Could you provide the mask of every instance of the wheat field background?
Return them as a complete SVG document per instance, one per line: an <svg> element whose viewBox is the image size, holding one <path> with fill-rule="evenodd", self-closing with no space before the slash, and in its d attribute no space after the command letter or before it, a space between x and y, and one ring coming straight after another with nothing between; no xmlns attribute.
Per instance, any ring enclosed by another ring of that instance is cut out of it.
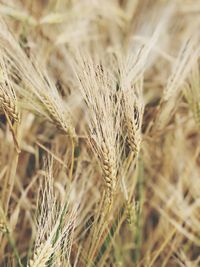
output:
<svg viewBox="0 0 200 267"><path fill-rule="evenodd" d="M136 267L200 267L200 0L0 0L0 267L81 267L85 266Z"/></svg>

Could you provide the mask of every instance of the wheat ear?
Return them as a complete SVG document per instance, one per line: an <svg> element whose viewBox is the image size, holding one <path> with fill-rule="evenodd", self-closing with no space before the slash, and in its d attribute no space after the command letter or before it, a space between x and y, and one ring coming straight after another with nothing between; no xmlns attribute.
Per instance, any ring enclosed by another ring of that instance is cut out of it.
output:
<svg viewBox="0 0 200 267"><path fill-rule="evenodd" d="M136 106L134 109L134 113L133 118L131 118L127 116L125 116L125 124L127 128L127 134L128 134L127 138L127 142L132 152L136 155L138 154L140 147L141 140L141 136L139 132L140 131L139 118L139 112Z"/></svg>
<svg viewBox="0 0 200 267"><path fill-rule="evenodd" d="M194 116L197 126L200 127L200 94L199 90L200 86L200 64L197 63L192 70L192 71L188 80L185 91L184 92L186 98L190 106Z"/></svg>
<svg viewBox="0 0 200 267"><path fill-rule="evenodd" d="M113 67L112 63L113 61L111 56L106 54L107 58L104 54L100 59L97 53L92 58L88 51L78 51L76 57L78 64L74 62L73 66L78 83L79 88L84 100L89 119L88 121L89 133L88 132L91 147L95 153L99 160L103 175L102 176L105 182L106 198L111 204L114 192L116 190L118 161L120 151L118 137L120 119L118 110L119 104L115 94L116 83L116 79L112 71Z"/></svg>
<svg viewBox="0 0 200 267"><path fill-rule="evenodd" d="M19 122L20 118L19 114L18 109L15 102L13 100L9 95L7 95L5 91L1 90L1 87L0 90L0 103L3 110L6 111L9 116L10 117L14 119L14 121Z"/></svg>
<svg viewBox="0 0 200 267"><path fill-rule="evenodd" d="M18 110L16 96L15 92L12 87L12 85L8 76L8 69L6 66L3 55L0 54L1 57L0 62L0 106L3 111L7 113L9 117L13 119L14 121L19 122L20 118L19 112Z"/></svg>
<svg viewBox="0 0 200 267"><path fill-rule="evenodd" d="M124 118L125 128L127 131L127 142L129 146L135 157L137 157L137 156L139 152L142 138L141 137L142 117L143 117L144 107L141 91L142 91L142 81L139 81L139 83L129 90L123 92L122 101L123 104L125 108L124 111Z"/></svg>
<svg viewBox="0 0 200 267"><path fill-rule="evenodd" d="M109 202L111 202L113 197L113 193L115 190L117 181L116 174L117 173L115 163L115 153L104 143L102 143L101 150L101 157L103 174L107 190L107 195Z"/></svg>
<svg viewBox="0 0 200 267"><path fill-rule="evenodd" d="M33 256L33 257L29 262L28 267L42 267L47 266L48 262L49 261L51 256L53 253L54 249L51 244L52 243L48 243L46 244L41 244L41 245L36 251Z"/></svg>
<svg viewBox="0 0 200 267"><path fill-rule="evenodd" d="M52 122L55 123L56 127L62 131L68 134L72 137L75 137L75 131L73 127L71 126L72 124L69 118L65 118L64 114L60 112L56 105L56 103L53 103L53 101L49 99L47 95L44 95L40 96L41 100L45 107L49 115Z"/></svg>

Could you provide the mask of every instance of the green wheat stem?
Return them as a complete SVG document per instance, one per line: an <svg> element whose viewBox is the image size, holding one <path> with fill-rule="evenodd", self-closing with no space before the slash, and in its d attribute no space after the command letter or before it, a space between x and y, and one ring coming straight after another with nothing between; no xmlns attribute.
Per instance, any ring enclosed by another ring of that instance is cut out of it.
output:
<svg viewBox="0 0 200 267"><path fill-rule="evenodd" d="M132 256L132 259L135 264L137 263L140 257L141 252L142 234L142 217L143 203L144 183L144 173L143 162L141 157L140 155L138 164L139 164L137 181L136 188L136 203L138 203L136 211L135 228L135 238L134 242L135 244L135 248L134 252Z"/></svg>

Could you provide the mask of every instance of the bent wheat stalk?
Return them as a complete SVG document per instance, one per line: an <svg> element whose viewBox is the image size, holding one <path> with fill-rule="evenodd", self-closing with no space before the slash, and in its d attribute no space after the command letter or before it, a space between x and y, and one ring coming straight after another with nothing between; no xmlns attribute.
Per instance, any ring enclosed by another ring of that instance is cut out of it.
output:
<svg viewBox="0 0 200 267"><path fill-rule="evenodd" d="M118 158L120 153L119 144L119 125L120 121L119 116L119 104L118 98L116 102L115 90L116 86L116 80L111 70L114 66L110 66L112 59L109 62L109 56L106 61L105 57L101 59L97 58L93 60L86 50L83 54L82 52L77 52L76 57L78 64L73 64L75 74L79 83L79 88L86 104L86 108L89 119L88 126L89 124L89 134L88 132L91 147L97 156L99 160L102 170L106 188L106 197L109 203L112 204L113 195L116 189L117 181Z"/></svg>

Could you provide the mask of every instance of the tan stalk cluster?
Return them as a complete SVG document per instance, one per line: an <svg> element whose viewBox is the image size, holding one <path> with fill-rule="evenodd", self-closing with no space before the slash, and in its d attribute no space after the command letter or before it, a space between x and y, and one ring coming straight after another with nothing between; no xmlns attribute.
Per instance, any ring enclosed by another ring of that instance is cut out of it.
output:
<svg viewBox="0 0 200 267"><path fill-rule="evenodd" d="M39 114L45 117L55 124L60 129L66 133L74 137L75 133L74 127L72 125L71 120L71 116L68 107L64 104L62 99L58 92L56 87L49 77L46 71L41 69L38 65L37 61L29 58L27 56L20 46L16 40L9 31L7 27L2 20L0 22L0 36L1 44L0 48L2 53L6 55L7 62L11 67L12 72L10 76L12 77L13 86L19 96L20 94L21 101L20 103L23 109L27 109L35 113L35 114Z"/></svg>

